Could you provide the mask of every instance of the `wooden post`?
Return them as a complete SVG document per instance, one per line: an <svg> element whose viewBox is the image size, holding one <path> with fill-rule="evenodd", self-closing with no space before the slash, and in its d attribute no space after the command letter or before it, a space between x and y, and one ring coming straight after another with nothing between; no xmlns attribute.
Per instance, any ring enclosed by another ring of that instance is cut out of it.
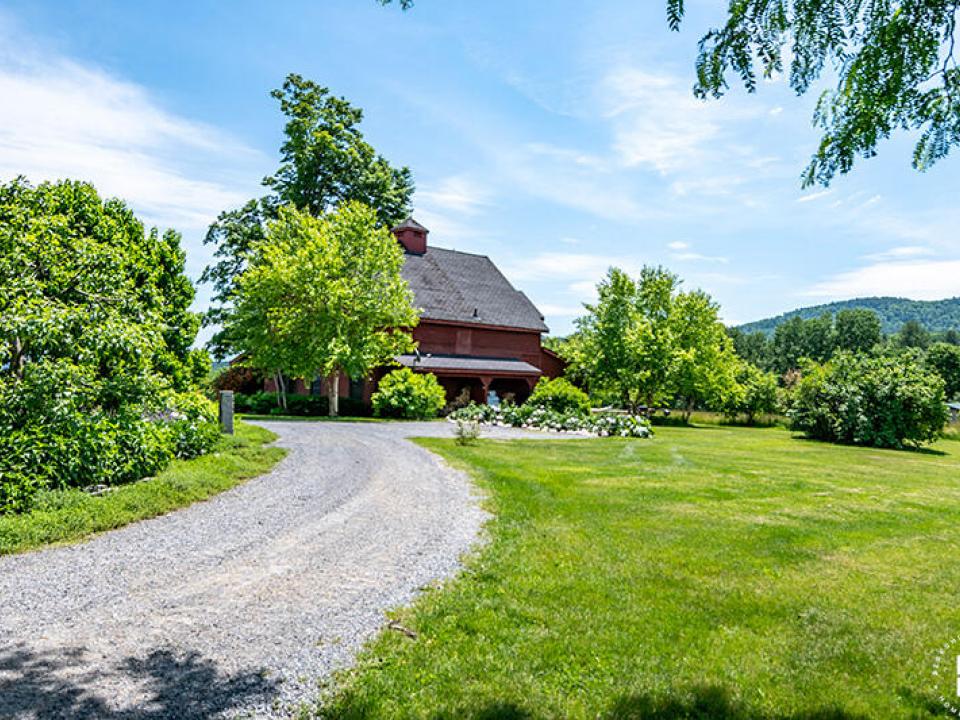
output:
<svg viewBox="0 0 960 720"><path fill-rule="evenodd" d="M219 394L219 420L222 433L230 435L234 434L234 391L223 390Z"/></svg>
<svg viewBox="0 0 960 720"><path fill-rule="evenodd" d="M482 376L481 375L480 379L482 387L482 404L486 404L488 401L488 394L490 386L492 383L492 377Z"/></svg>

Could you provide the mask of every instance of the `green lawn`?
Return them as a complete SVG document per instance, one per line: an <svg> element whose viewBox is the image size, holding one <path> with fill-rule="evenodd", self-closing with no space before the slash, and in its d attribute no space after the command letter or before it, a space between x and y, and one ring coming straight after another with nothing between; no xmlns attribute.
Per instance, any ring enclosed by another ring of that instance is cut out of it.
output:
<svg viewBox="0 0 960 720"><path fill-rule="evenodd" d="M267 471L286 454L284 449L265 446L277 436L264 429L240 422L236 426L236 435L222 438L218 447L210 454L190 460L176 460L154 478L122 486L99 497L74 490L45 493L39 500L39 508L29 512L15 515L0 515L0 555L25 551L49 544L77 541L97 532L113 529L135 521L159 515L207 498Z"/></svg>
<svg viewBox="0 0 960 720"><path fill-rule="evenodd" d="M416 640L388 629L366 649L356 670L343 675L318 712L330 718L614 718L827 719L940 717L932 674L934 650L960 633L960 445L944 441L932 452L898 452L826 445L794 438L786 430L715 427L658 429L654 440L484 441L473 447L458 447L448 440L423 440L422 445L473 471L497 518L490 523L490 541L457 580L423 594L413 608L399 611L395 619L418 634ZM946 660L944 687L955 700L955 650Z"/></svg>

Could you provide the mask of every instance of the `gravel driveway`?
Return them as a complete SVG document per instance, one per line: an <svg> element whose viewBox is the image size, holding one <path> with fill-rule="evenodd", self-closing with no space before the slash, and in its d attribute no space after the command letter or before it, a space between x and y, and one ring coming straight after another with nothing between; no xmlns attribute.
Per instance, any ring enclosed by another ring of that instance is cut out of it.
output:
<svg viewBox="0 0 960 720"><path fill-rule="evenodd" d="M404 438L421 435L451 435L447 423L356 424L352 423L263 422L291 452L273 472L190 508L96 537L87 543L0 558L0 718L203 718L227 716L286 716L297 702L314 697L317 679L349 661L359 646L384 623L384 610L408 602L420 588L455 571L459 557L475 540L484 518L468 479ZM488 437L539 437L543 435L496 429Z"/></svg>

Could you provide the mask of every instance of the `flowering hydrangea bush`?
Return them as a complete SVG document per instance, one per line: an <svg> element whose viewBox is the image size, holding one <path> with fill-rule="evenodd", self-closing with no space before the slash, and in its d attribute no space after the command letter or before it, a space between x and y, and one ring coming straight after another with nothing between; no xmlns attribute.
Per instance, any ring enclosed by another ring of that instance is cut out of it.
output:
<svg viewBox="0 0 960 720"><path fill-rule="evenodd" d="M453 422L469 421L495 426L516 427L561 432L586 434L604 437L610 436L644 438L652 434L649 421L641 416L608 413L591 414L574 411L562 412L527 403L521 406L506 403L498 407L473 404L455 411L448 417Z"/></svg>
<svg viewBox="0 0 960 720"><path fill-rule="evenodd" d="M164 431L166 443L169 450L175 457L185 459L196 457L212 450L220 438L220 429L214 404L198 392L186 392L175 394L167 399L167 408L154 421L160 423Z"/></svg>

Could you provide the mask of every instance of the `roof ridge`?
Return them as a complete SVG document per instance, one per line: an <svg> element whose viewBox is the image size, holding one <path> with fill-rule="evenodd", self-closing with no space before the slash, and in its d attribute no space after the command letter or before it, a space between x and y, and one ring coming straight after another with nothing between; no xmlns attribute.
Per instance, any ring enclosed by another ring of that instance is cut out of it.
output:
<svg viewBox="0 0 960 720"><path fill-rule="evenodd" d="M439 250L447 252L454 253L476 257L481 257L490 260L489 254L477 253L449 248L435 245L431 245L428 250L428 252L432 250Z"/></svg>
<svg viewBox="0 0 960 720"><path fill-rule="evenodd" d="M428 229L414 219L412 215L408 215L405 220L391 229L394 231L404 229L413 229L428 232Z"/></svg>

